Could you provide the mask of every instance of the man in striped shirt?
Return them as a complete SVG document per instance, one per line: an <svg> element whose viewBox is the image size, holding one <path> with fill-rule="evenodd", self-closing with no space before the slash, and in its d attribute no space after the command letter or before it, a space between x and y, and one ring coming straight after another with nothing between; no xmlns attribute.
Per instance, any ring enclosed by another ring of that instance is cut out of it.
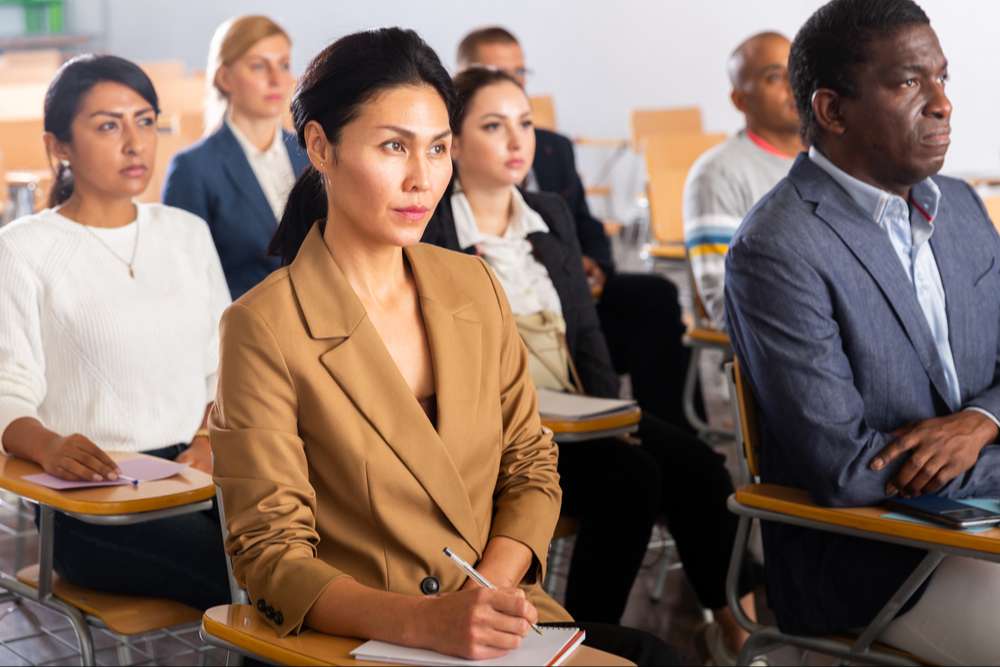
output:
<svg viewBox="0 0 1000 667"><path fill-rule="evenodd" d="M685 241L697 290L713 328L725 328L723 289L725 256L732 236L749 210L788 173L795 155L802 150L799 119L788 80L789 39L777 33L765 32L750 37L735 49L728 60L728 73L733 87L731 101L745 115L746 127L730 139L703 154L691 169L684 189L684 213Z"/></svg>

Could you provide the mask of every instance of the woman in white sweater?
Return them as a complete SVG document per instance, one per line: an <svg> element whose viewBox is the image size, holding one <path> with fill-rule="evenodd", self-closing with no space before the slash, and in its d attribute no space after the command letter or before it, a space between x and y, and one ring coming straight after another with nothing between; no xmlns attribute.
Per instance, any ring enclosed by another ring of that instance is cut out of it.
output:
<svg viewBox="0 0 1000 667"><path fill-rule="evenodd" d="M6 453L37 462L49 473L67 479L114 479L118 471L105 450L142 452L183 462L210 473L213 459L204 421L215 393L219 317L231 299L211 237L204 221L180 209L132 202L148 186L156 148L157 96L150 81L138 66L117 57L87 55L66 62L51 84L45 99L45 141L50 156L59 166L49 208L0 228L0 442ZM202 608L228 601L227 578L217 514L199 513L126 527L91 526L59 514L55 524L55 567L62 577L79 585L114 592L169 597Z"/></svg>

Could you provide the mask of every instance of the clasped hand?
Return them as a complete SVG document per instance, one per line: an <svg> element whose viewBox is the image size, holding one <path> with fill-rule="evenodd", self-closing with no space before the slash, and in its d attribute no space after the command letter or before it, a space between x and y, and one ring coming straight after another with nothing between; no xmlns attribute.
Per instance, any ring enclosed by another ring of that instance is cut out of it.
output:
<svg viewBox="0 0 1000 667"><path fill-rule="evenodd" d="M429 613L420 614L421 636L431 638L431 647L439 652L474 660L497 658L518 647L530 628L530 624L537 623L538 618L537 611L521 589L490 590L476 586L425 599Z"/></svg>
<svg viewBox="0 0 1000 667"><path fill-rule="evenodd" d="M907 497L936 492L975 465L983 448L997 437L998 429L994 422L978 411L965 410L943 417L937 417L905 426L891 433L893 440L870 462L870 468L875 471L881 470L908 453L908 457L892 480L887 483L885 491L888 496L900 495Z"/></svg>

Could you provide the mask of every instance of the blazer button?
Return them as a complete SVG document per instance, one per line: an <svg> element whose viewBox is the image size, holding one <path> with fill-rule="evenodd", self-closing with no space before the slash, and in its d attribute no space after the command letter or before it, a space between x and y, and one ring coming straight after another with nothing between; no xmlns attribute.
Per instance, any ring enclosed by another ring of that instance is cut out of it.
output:
<svg viewBox="0 0 1000 667"><path fill-rule="evenodd" d="M276 612L272 620L273 620L275 624L279 625L279 626L283 624L284 620L283 615L279 610L278 612Z"/></svg>
<svg viewBox="0 0 1000 667"><path fill-rule="evenodd" d="M265 613L268 618L273 620L273 618L275 614L275 610L272 606L268 605L266 607Z"/></svg>
<svg viewBox="0 0 1000 667"><path fill-rule="evenodd" d="M257 610L263 613L267 608L266 601L263 599L259 599L256 604L256 606Z"/></svg>
<svg viewBox="0 0 1000 667"><path fill-rule="evenodd" d="M440 585L438 579L432 576L428 576L420 582L420 590L425 595L433 595L438 593L440 589Z"/></svg>

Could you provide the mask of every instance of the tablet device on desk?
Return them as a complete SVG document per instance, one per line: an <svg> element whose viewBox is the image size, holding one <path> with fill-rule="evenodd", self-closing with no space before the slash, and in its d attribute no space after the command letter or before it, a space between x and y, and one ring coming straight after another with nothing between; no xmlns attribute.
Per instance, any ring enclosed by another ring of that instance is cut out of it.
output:
<svg viewBox="0 0 1000 667"><path fill-rule="evenodd" d="M933 522L950 528L961 529L973 527L994 525L1000 523L1000 513L990 511L951 499L933 495L923 495L913 498L903 498L897 497L889 499L885 504L890 508L900 513Z"/></svg>

